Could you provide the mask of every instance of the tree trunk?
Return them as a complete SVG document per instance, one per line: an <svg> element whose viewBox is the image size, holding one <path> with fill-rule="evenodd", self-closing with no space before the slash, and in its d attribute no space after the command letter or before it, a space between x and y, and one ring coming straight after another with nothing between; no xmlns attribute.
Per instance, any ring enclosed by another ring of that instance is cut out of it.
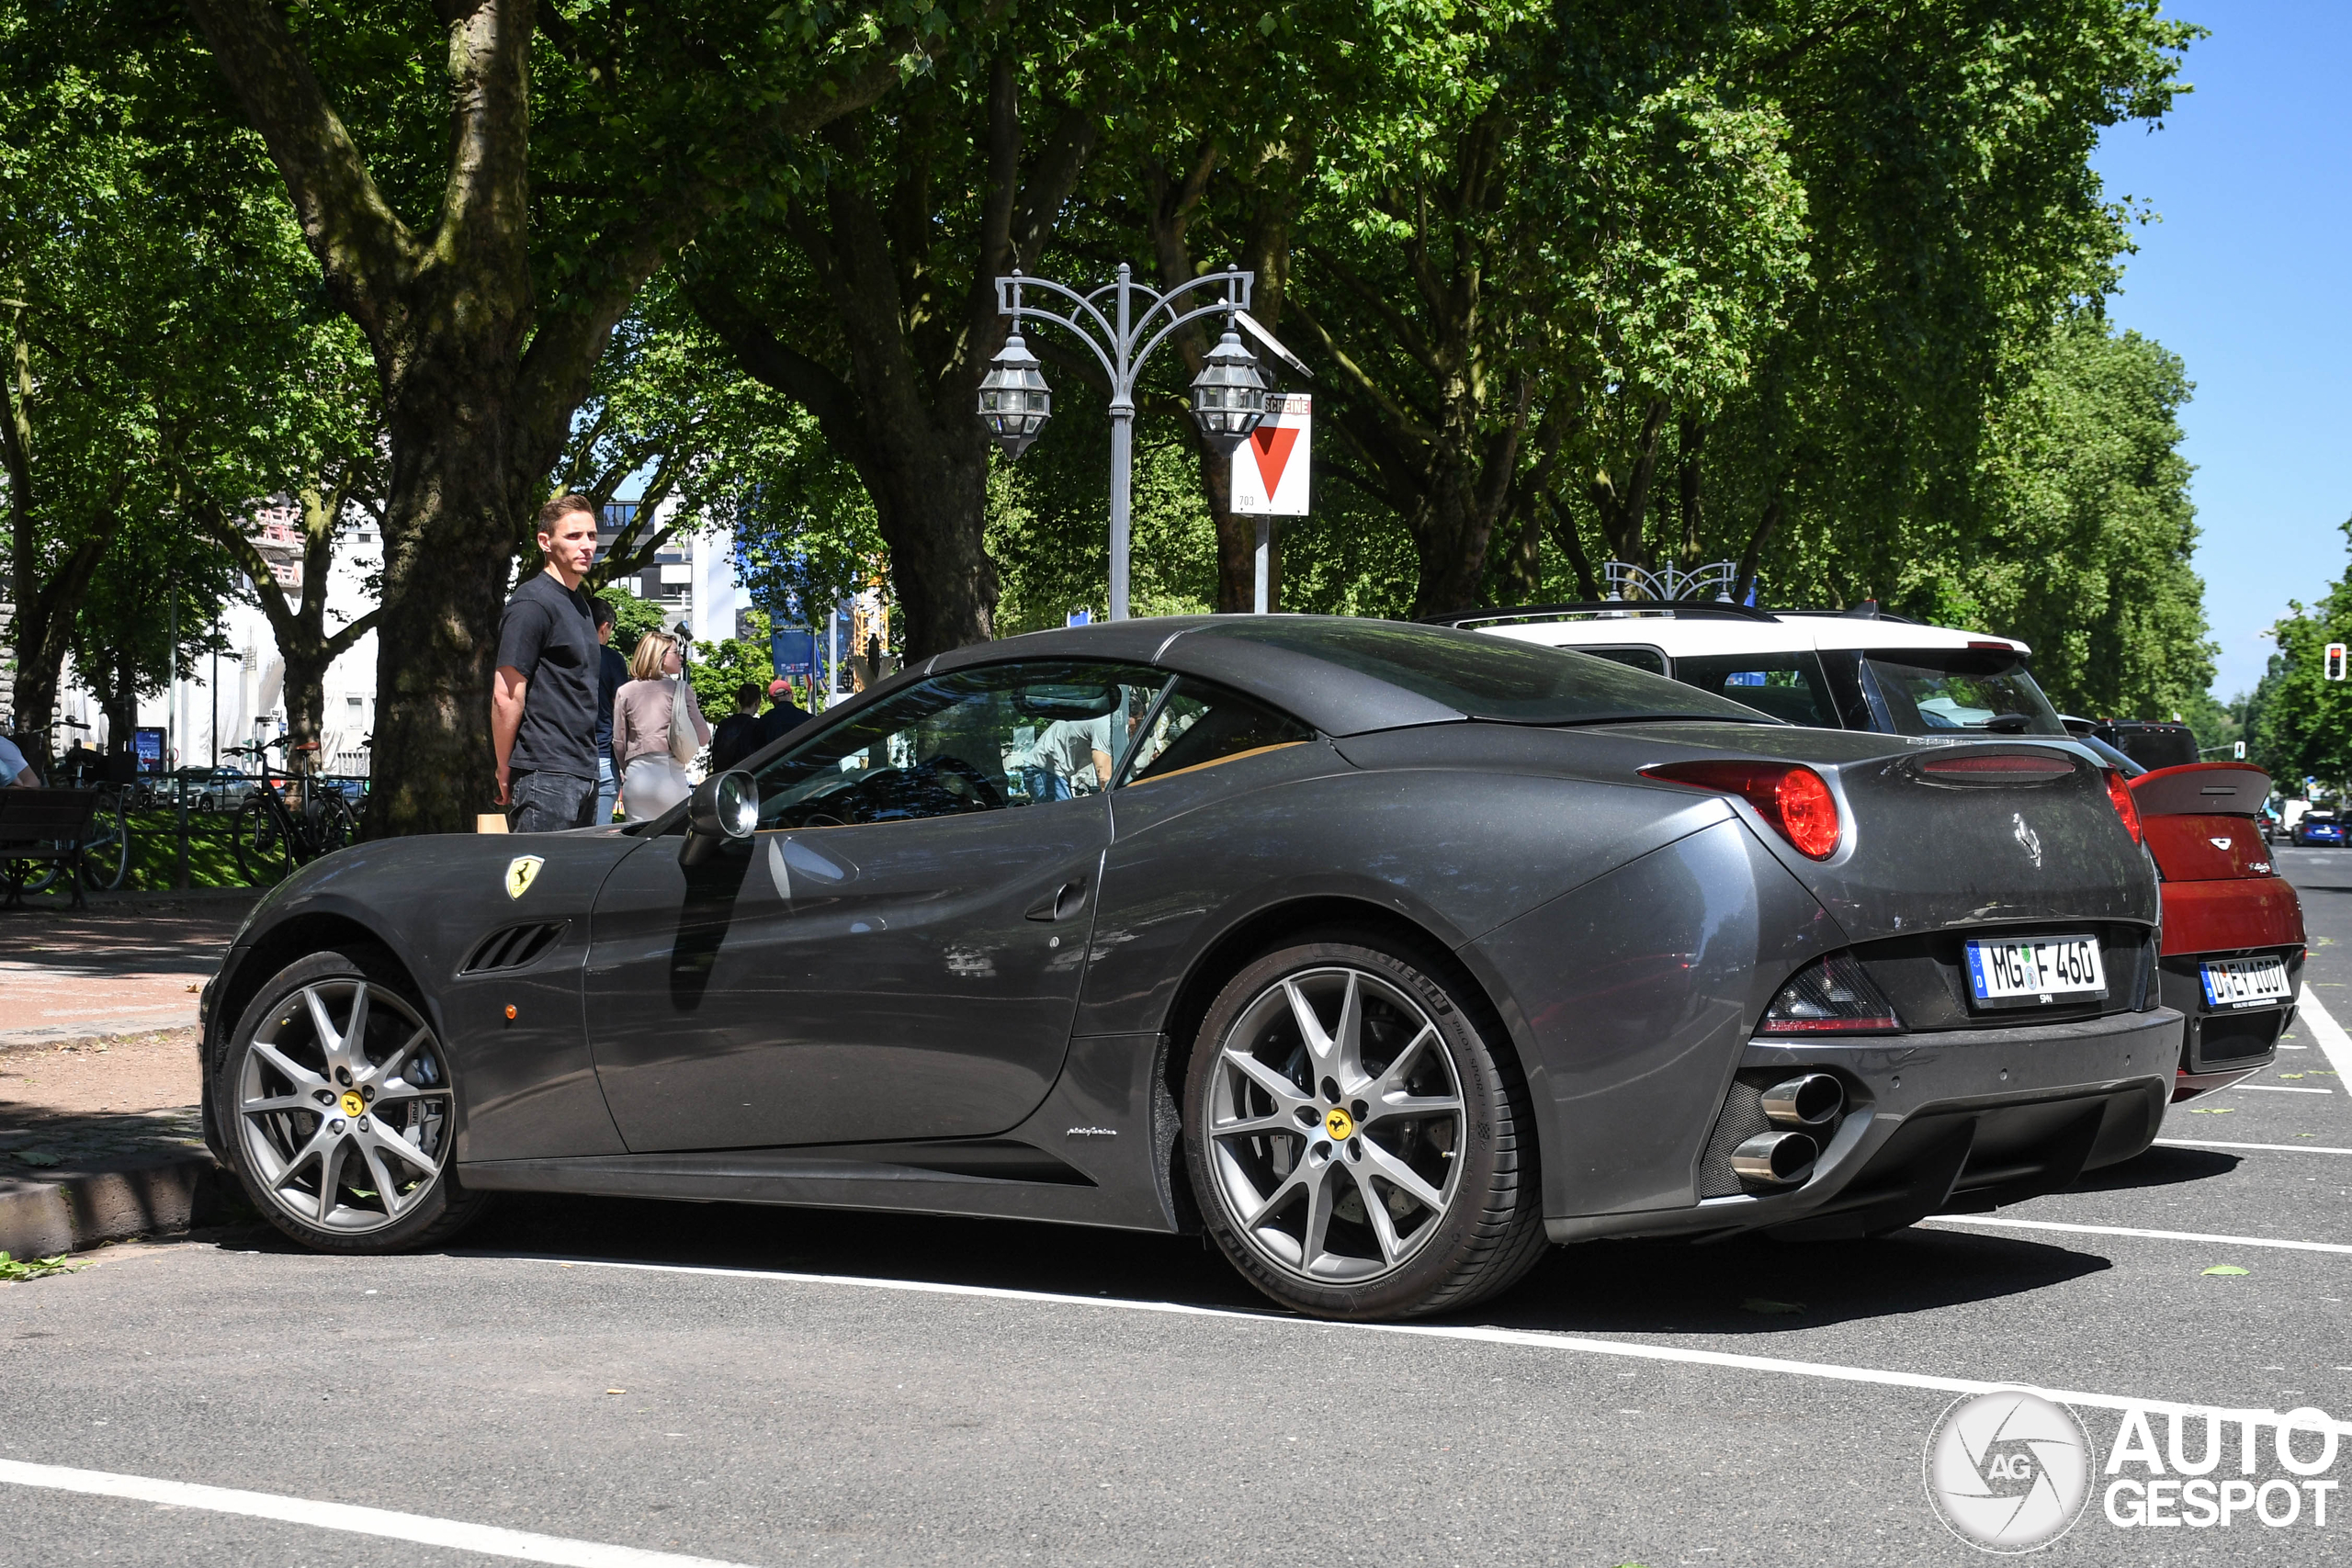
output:
<svg viewBox="0 0 2352 1568"><path fill-rule="evenodd" d="M367 835L464 830L494 802L493 758L487 744L498 623L510 575L517 520L529 502L514 491L514 475L533 466L517 458L512 417L492 375L424 375L422 367L387 400L392 457L384 515L383 596L379 623L377 709ZM289 683L300 650L286 648Z"/></svg>
<svg viewBox="0 0 2352 1568"><path fill-rule="evenodd" d="M614 214L593 245L594 262L542 284L532 268L530 57L537 28L566 28L561 11L529 0L468 0L437 7L446 41L447 166L431 229L411 229L381 190L283 8L271 0L185 0L221 73L277 165L330 295L368 338L382 387L391 466L386 498L375 788L369 793L368 836L466 829L493 797L488 705L498 615L518 538L550 475L609 334L645 280L763 170L680 155L667 184L639 186L650 166L618 170L610 183ZM901 28L850 47L828 79L750 109L770 131L799 137L874 102L896 85L915 34Z"/></svg>

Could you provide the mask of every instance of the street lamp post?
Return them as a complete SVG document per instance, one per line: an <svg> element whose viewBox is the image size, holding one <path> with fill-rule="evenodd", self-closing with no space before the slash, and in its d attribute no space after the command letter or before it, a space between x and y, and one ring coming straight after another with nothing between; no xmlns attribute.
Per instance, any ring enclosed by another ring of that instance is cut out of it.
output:
<svg viewBox="0 0 2352 1568"><path fill-rule="evenodd" d="M1236 330L1234 317L1249 307L1254 274L1236 269L1204 275L1162 293L1135 281L1128 265L1119 265L1116 280L1083 295L1061 284L1016 273L996 279L1000 312L1012 319L1013 330L979 386L978 413L1001 446L1015 458L1035 440L1051 412L1049 389L1018 330L1023 318L1052 321L1075 333L1092 351L1109 379L1111 428L1109 616L1114 620L1128 618L1133 397L1136 378L1152 352L1178 328L1220 310L1227 316L1224 334L1192 384L1193 416L1216 451L1227 455L1250 435L1265 415L1268 383ZM1065 311L1023 302L1023 290L1039 290L1068 302ZM1187 303L1186 296L1221 288L1222 298Z"/></svg>

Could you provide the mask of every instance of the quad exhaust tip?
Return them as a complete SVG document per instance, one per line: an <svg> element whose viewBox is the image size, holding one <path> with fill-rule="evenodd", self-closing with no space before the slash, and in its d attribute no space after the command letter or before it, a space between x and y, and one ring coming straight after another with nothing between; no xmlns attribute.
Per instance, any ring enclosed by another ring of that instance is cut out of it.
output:
<svg viewBox="0 0 2352 1568"><path fill-rule="evenodd" d="M1800 1075L1763 1090L1760 1107L1770 1122L1780 1127L1810 1130L1825 1129L1838 1119L1844 1108L1843 1084L1831 1074L1815 1072Z"/></svg>
<svg viewBox="0 0 2352 1568"><path fill-rule="evenodd" d="M1733 1169L1743 1181L1772 1186L1786 1186L1803 1180L1811 1171L1818 1156L1820 1147L1812 1136L1802 1132L1770 1132L1747 1140L1735 1148L1730 1158Z"/></svg>

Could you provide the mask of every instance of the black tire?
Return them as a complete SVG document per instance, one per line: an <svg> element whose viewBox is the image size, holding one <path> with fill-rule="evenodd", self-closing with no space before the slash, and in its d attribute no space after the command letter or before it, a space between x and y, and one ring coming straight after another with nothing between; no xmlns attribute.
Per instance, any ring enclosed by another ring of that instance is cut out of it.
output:
<svg viewBox="0 0 2352 1568"><path fill-rule="evenodd" d="M85 844L83 869L84 886L92 891L111 891L120 888L126 877L130 859L130 836L124 796L117 793L101 795L91 823L92 839Z"/></svg>
<svg viewBox="0 0 2352 1568"><path fill-rule="evenodd" d="M249 798L239 809L232 825L232 842L241 874L249 886L259 886L278 881L292 871L292 847L277 817L259 798Z"/></svg>
<svg viewBox="0 0 2352 1568"><path fill-rule="evenodd" d="M1185 1166L1207 1230L1243 1277L1280 1304L1319 1317L1395 1319L1465 1308L1514 1284L1545 1250L1532 1117L1523 1077L1486 1004L1442 963L1378 935L1340 931L1306 937L1257 959L1230 980L1208 1009L1192 1046L1183 1104ZM1318 1020L1336 1061L1344 1056L1349 998L1357 1010L1354 1082L1318 1070L1295 1012L1301 997ZM1458 1099L1460 1112L1415 1111ZM1396 1098L1369 1099L1386 1081ZM1220 1135L1220 1125L1251 1130Z"/></svg>
<svg viewBox="0 0 2352 1568"><path fill-rule="evenodd" d="M251 1201L283 1233L309 1248L342 1254L380 1254L419 1249L444 1243L478 1217L488 1200L459 1186L453 1159L458 1089L427 1014L388 954L362 949L314 953L285 968L261 987L208 1066L208 1089L230 1162ZM310 1005L316 995L331 1027L348 1032L350 1006L364 994L369 1008L356 1056L323 1049ZM337 1061L364 1058L392 1072L346 1078L334 1071ZM403 1126L369 1108L379 1092L387 1104L399 1095ZM331 1171L335 1187L322 1202L319 1186ZM322 1092L330 1101L316 1111L309 1103ZM397 1139L409 1143L411 1153L392 1153ZM350 1104L361 1107L356 1114L334 1115ZM256 1112L245 1108L265 1103L278 1107ZM255 1053L258 1039L276 1055Z"/></svg>

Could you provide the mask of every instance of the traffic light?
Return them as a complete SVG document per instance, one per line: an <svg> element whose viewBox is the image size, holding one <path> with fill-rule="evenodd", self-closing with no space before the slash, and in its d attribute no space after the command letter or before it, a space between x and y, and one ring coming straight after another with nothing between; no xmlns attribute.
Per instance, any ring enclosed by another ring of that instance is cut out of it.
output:
<svg viewBox="0 0 2352 1568"><path fill-rule="evenodd" d="M2324 672L2324 679L2333 682L2339 682L2346 679L2347 650L2345 642L2332 642L2325 647Z"/></svg>

